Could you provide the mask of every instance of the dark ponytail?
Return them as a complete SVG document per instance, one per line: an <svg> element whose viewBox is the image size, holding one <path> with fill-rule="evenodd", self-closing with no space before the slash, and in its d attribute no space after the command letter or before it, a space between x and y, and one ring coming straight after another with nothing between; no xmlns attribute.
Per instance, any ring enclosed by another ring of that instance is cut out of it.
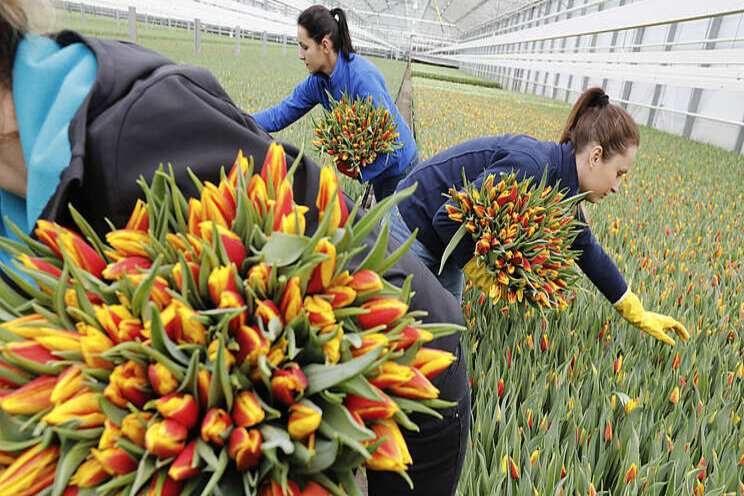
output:
<svg viewBox="0 0 744 496"><path fill-rule="evenodd" d="M314 5L301 12L298 18L298 25L302 26L316 43L320 43L325 36L329 37L335 51L342 54L346 60L349 60L351 53L355 53L351 40L345 12L340 8L336 8L329 10L325 7L321 5Z"/></svg>
<svg viewBox="0 0 744 496"><path fill-rule="evenodd" d="M580 96L571 111L559 141L561 144L571 141L577 154L592 143L598 143L603 149L603 158L607 159L618 153L622 154L628 147L640 145L640 135L638 127L629 114L622 107L609 103L609 98L602 88L595 87L587 90Z"/></svg>

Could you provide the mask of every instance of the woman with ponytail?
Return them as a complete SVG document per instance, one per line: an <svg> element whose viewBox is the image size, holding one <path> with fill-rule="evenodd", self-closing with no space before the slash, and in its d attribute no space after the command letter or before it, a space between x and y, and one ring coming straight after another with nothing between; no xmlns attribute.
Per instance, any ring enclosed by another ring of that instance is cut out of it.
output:
<svg viewBox="0 0 744 496"><path fill-rule="evenodd" d="M417 147L407 123L400 114L387 88L382 74L372 63L355 53L351 40L345 14L341 8L328 9L320 5L314 5L303 11L298 18L298 34L299 56L311 74L295 88L292 94L277 105L253 115L257 123L269 132L279 131L298 120L318 104L330 109L329 93L338 101L344 91L353 99L358 96L371 96L375 105L382 104L390 113L397 125L398 141L404 145L389 155L379 155L374 162L361 169L361 181L371 181L378 202L393 193L398 183L418 161ZM340 171L353 178L353 172L339 167Z"/></svg>
<svg viewBox="0 0 744 496"><path fill-rule="evenodd" d="M419 182L415 195L403 200L391 215L391 232L401 242L407 239L413 230L418 228L417 238L411 248L434 273L438 272L441 258L445 248L460 226L449 218L446 206L453 203L442 196L450 187L463 188L463 176L478 189L487 174L516 172L520 180L531 176L539 182L547 164L547 184L568 189L568 197L586 192L586 200L593 204L618 191L623 178L633 164L640 141L639 129L632 118L622 107L609 103L609 96L600 88L590 88L581 95L571 111L558 143L540 141L526 135L508 135L475 139L458 145L442 152L416 167L399 185L399 190ZM639 299L630 289L614 263L585 225L574 240L572 248L581 251L577 264L596 287L628 322L663 342L674 346L674 340L666 332L672 329L683 342L690 337L683 325L670 317L645 311ZM438 278L444 287L460 300L463 272L475 282L484 269L475 267L474 242L466 236L451 255ZM576 214L579 221L585 221L580 207Z"/></svg>

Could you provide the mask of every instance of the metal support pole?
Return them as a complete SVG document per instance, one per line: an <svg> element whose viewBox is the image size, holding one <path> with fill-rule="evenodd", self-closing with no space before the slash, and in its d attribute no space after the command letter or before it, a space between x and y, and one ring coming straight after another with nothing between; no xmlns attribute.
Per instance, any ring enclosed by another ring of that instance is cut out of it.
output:
<svg viewBox="0 0 744 496"><path fill-rule="evenodd" d="M194 21L194 53L198 55L201 51L201 28L200 19L196 18Z"/></svg>
<svg viewBox="0 0 744 496"><path fill-rule="evenodd" d="M703 89L699 88L693 88L687 110L691 113L697 113ZM715 39L718 37L723 17L719 16L711 19L706 39ZM695 119L693 115L688 115L686 118L682 136L686 138L690 138ZM715 48L715 42L709 42L704 45L704 50L711 50ZM700 66L703 67L708 67L707 63Z"/></svg>
<svg viewBox="0 0 744 496"><path fill-rule="evenodd" d="M236 38L235 51L235 55L240 55L240 51L241 29L239 25L234 28L235 40Z"/></svg>
<svg viewBox="0 0 744 496"><path fill-rule="evenodd" d="M137 26L136 13L136 9L133 5L128 8L129 22L129 30L130 40L133 44L138 42Z"/></svg>
<svg viewBox="0 0 744 496"><path fill-rule="evenodd" d="M265 30L263 33L263 45L262 54L264 54L264 56L267 52L267 33Z"/></svg>
<svg viewBox="0 0 744 496"><path fill-rule="evenodd" d="M287 48L287 34L283 35L283 55L286 56Z"/></svg>
<svg viewBox="0 0 744 496"><path fill-rule="evenodd" d="M116 10L115 15L117 24L117 28L121 27L120 26L120 11L118 10Z"/></svg>
<svg viewBox="0 0 744 496"><path fill-rule="evenodd" d="M624 100L621 104L623 108L627 109L628 104L626 103L629 99L632 88L632 81L624 81L623 87L621 95L621 99ZM645 30L644 26L636 29L633 44L635 45L632 49L633 52L640 52L640 47L638 46L642 43Z"/></svg>
<svg viewBox="0 0 744 496"><path fill-rule="evenodd" d="M85 22L85 5L82 1L80 4L80 9L81 21L84 22Z"/></svg>
<svg viewBox="0 0 744 496"><path fill-rule="evenodd" d="M653 127L654 122L657 111L655 107L657 107L662 93L663 85L656 83L647 122L647 126ZM673 42L676 36L677 28L677 23L669 24L666 40L667 44L664 48L665 51L671 51L672 47L670 43Z"/></svg>

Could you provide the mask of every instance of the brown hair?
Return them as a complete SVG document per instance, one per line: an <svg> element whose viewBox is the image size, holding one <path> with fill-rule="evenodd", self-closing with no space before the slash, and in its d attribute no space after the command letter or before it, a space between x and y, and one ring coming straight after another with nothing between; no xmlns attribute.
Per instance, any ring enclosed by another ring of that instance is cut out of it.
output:
<svg viewBox="0 0 744 496"><path fill-rule="evenodd" d="M341 8L336 8L329 10L325 7L321 5L314 5L304 10L298 17L298 24L307 30L309 36L317 43L320 43L325 36L328 36L333 45L334 50L338 53L342 53L345 59L349 60L350 54L355 52L352 44L345 13Z"/></svg>
<svg viewBox="0 0 744 496"><path fill-rule="evenodd" d="M6 85L10 82L13 64L17 46L20 41L27 32L29 21L21 0L5 0L0 3L0 86Z"/></svg>
<svg viewBox="0 0 744 496"><path fill-rule="evenodd" d="M617 153L621 154L629 147L640 145L640 133L637 125L627 111L616 105L609 103L609 98L602 88L595 87L587 90L580 96L572 109L562 133L559 142L562 144L570 141L574 146L575 151L579 152L592 143L598 143L603 149L603 155L606 160Z"/></svg>

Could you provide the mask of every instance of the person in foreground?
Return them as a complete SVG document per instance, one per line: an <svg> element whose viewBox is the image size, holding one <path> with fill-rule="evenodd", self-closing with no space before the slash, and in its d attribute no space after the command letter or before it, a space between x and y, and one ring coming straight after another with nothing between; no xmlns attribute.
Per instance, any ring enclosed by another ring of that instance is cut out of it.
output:
<svg viewBox="0 0 744 496"><path fill-rule="evenodd" d="M11 230L8 219L26 234L32 233L37 220L48 220L76 230L67 204L74 206L101 237L109 230L106 219L123 228L142 191L136 180L142 176L148 183L161 163L172 165L177 184L185 194L198 194L188 169L203 181L219 182L221 165L229 169L240 149L262 164L273 139L248 115L241 111L207 70L176 64L159 54L133 44L84 36L68 30L49 37L29 33L27 13L33 1L10 0L0 3L0 217L0 236L18 239ZM370 494L453 494L464 458L470 418L466 361L458 359L433 381L442 398L458 405L441 411L443 420L417 414L410 418L420 426L420 433L404 433L414 463L409 473L416 487L413 493L399 475L369 471ZM425 322L464 323L458 302L440 286L433 275L411 254L407 254L385 276L392 283L400 286L413 273L411 309L426 310ZM296 203L308 206L306 232L313 232L318 224L317 195L321 168L304 156L294 174L293 192ZM461 356L458 333L437 339L427 345ZM290 164L300 153L296 147L284 145ZM12 270L9 254L0 249L1 260ZM373 246L378 232L372 232L366 245ZM349 210L354 203L345 196ZM389 252L398 247L391 242Z"/></svg>
<svg viewBox="0 0 744 496"><path fill-rule="evenodd" d="M519 179L532 177L539 182L547 166L547 184L568 190L567 197L586 193L586 200L594 204L618 191L623 178L633 164L641 140L637 125L625 110L609 102L609 98L601 88L590 88L581 95L571 111L558 143L541 141L526 135L509 135L481 138L462 143L440 153L420 164L400 183L399 190L418 182L416 193L399 204L391 213L390 229L396 239L406 239L414 229L419 229L412 249L435 274L439 272L440 261L447 245L461 225L448 217L447 205L454 205L443 196L452 186L456 190L463 189L463 176L478 189L487 174L516 172ZM574 240L572 248L580 251L578 265L596 287L628 322L665 343L672 345L676 342L666 331L671 329L683 341L690 337L684 326L671 317L646 311L637 295L632 291L609 256L597 242L588 226L584 226ZM474 242L466 236L450 256L438 277L441 283L459 300L462 292L463 272L486 294L491 284L490 277L476 264ZM580 207L576 213L577 220L586 222Z"/></svg>
<svg viewBox="0 0 744 496"><path fill-rule="evenodd" d="M328 9L320 5L314 5L303 11L298 18L298 31L299 57L305 64L310 75L295 88L292 94L277 105L253 115L257 123L271 133L283 129L299 119L319 103L327 110L331 108L328 93L337 101L345 91L352 100L358 96L372 97L374 105L381 104L387 109L397 126L397 140L404 145L389 155L380 155L371 163L361 169L361 181L370 181L374 189L375 198L378 202L394 192L398 183L419 160L416 144L408 125L399 112L380 72L374 64L354 52L345 15L341 8ZM339 171L355 179L354 172L339 165Z"/></svg>

